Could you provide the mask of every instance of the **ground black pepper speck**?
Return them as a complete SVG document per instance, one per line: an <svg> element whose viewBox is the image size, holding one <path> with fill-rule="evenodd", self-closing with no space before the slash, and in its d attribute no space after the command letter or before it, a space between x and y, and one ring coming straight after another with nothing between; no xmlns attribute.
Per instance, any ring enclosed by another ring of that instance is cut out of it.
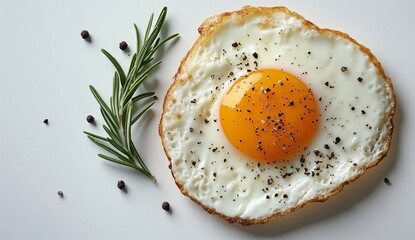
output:
<svg viewBox="0 0 415 240"><path fill-rule="evenodd" d="M62 199L64 195L62 191L58 191L57 193Z"/></svg>
<svg viewBox="0 0 415 240"><path fill-rule="evenodd" d="M384 178L384 182L389 185L391 184L390 180L388 178Z"/></svg>
<svg viewBox="0 0 415 240"><path fill-rule="evenodd" d="M44 124L48 125L48 119L44 119L43 122Z"/></svg>

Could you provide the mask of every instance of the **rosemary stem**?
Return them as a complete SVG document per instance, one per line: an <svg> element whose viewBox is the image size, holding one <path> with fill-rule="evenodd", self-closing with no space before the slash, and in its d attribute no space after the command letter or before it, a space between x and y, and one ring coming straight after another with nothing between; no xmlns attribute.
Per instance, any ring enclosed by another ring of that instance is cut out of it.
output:
<svg viewBox="0 0 415 240"><path fill-rule="evenodd" d="M154 92L147 92L135 95L140 86L159 65L161 61L154 61L153 56L158 49L167 42L177 37L179 34L174 34L162 40L159 35L165 20L168 8L164 7L153 25L154 14L150 17L144 37L143 42L140 42L140 35L137 27L134 23L134 28L136 35L136 41L137 51L133 55L127 72L126 73L115 57L104 49L101 49L102 53L106 56L113 65L116 71L113 78L113 88L112 95L108 105L93 86L90 86L90 90L100 106L101 113L106 123L103 127L109 137L104 137L88 132L84 132L90 140L112 156L105 155L100 153L98 156L106 160L126 166L135 169L149 178L156 182L156 178L152 174L139 154L132 140L132 133L131 128L133 124L137 122L154 103L152 102L141 110L138 110L140 100L150 96L154 95Z"/></svg>

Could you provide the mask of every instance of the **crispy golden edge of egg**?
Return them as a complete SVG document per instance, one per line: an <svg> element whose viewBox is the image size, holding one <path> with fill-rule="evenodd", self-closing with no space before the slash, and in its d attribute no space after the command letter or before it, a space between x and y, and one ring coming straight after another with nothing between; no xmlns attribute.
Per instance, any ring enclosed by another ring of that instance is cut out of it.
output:
<svg viewBox="0 0 415 240"><path fill-rule="evenodd" d="M200 35L193 46L182 61L174 78L174 82L169 89L164 100L162 116L163 116L168 102L172 101L176 101L172 95L176 87L180 85L178 77L182 75L187 61L193 57L198 47L205 42L209 40L210 36L217 30L221 28L222 22L231 16L236 17L238 21L243 21L246 16L253 14L265 16L274 14L278 12L283 12L300 20L302 20L306 28L315 30L323 34L333 34L341 37L347 39L360 48L361 51L368 56L370 60L376 67L380 75L388 85L391 90L392 104L388 121L392 125L385 145L387 148L379 158L374 160L370 165L366 167L356 176L342 183L338 187L327 194L322 196L318 196L292 208L263 218L255 219L246 219L235 217L235 218L226 216L204 205L199 201L190 195L186 190L176 179L173 170L171 173L178 187L183 194L187 196L197 204L201 206L209 213L220 217L231 223L238 223L242 225L261 224L267 223L274 218L286 215L287 213L292 212L303 207L308 203L313 202L323 202L342 191L345 186L359 178L366 170L375 166L387 155L390 149L394 125L393 120L396 110L396 99L393 87L390 79L385 75L384 70L381 64L371 52L370 50L359 43L347 34L336 30L320 28L300 15L291 11L285 7L261 7L245 6L240 10L232 12L226 12L206 19L198 29ZM165 147L162 121L162 117L159 126L159 134L162 140L164 151L169 161L169 170L173 169L171 159Z"/></svg>

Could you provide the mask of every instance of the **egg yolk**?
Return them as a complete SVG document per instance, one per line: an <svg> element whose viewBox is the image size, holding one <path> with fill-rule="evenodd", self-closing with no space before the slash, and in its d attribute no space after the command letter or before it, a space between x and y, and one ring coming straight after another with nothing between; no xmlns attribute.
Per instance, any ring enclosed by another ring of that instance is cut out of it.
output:
<svg viewBox="0 0 415 240"><path fill-rule="evenodd" d="M233 146L245 154L261 162L274 162L287 160L291 156L297 154L306 148L317 131L319 114L316 100L311 90L298 78L286 72L272 69L265 69L256 71L237 79L223 98L220 109L220 118L223 130Z"/></svg>

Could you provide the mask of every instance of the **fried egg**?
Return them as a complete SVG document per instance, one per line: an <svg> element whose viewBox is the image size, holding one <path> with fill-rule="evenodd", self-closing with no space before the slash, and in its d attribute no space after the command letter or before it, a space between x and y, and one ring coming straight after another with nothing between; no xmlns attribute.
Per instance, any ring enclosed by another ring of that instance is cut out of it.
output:
<svg viewBox="0 0 415 240"><path fill-rule="evenodd" d="M390 147L395 109L395 96L390 79L385 75L381 65L369 50L345 34L337 31L319 28L299 15L283 7L268 8L256 7L245 7L238 11L226 13L209 18L199 28L200 37L183 60L166 95L159 130L165 152L170 162L169 166L175 181L182 193L211 213L219 216L232 223L237 222L244 225L262 223L300 208L309 202L323 201L342 190L344 186L358 178L369 168L379 163L386 155Z"/></svg>

